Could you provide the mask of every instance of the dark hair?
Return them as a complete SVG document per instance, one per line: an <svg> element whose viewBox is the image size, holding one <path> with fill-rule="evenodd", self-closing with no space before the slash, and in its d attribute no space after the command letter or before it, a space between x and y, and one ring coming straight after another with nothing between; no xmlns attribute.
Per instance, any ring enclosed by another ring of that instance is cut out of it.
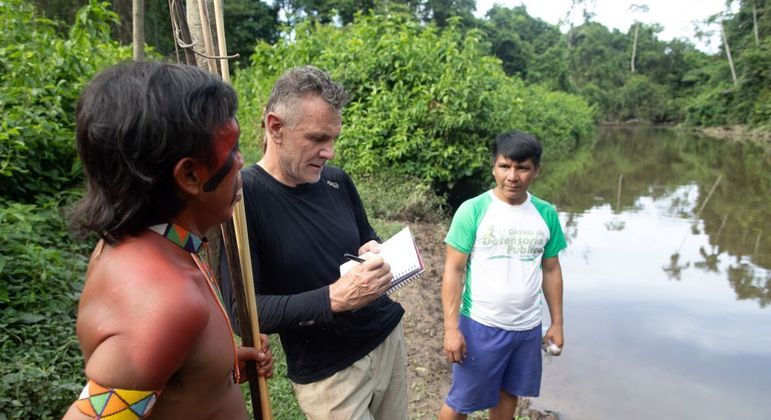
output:
<svg viewBox="0 0 771 420"><path fill-rule="evenodd" d="M216 130L234 117L237 109L237 98L233 89L218 78L195 67L182 65L142 62L118 64L99 73L82 93L76 112L76 135L77 147L87 180L86 193L72 213L73 225L82 236L92 231L111 242L118 241L124 234L132 235L149 225L168 221L183 209L185 203L178 194L172 170L180 159L187 157L198 159L208 165L213 164L213 139Z"/></svg>
<svg viewBox="0 0 771 420"><path fill-rule="evenodd" d="M296 117L298 101L309 95L321 97L333 111L341 112L350 99L350 95L342 85L332 80L328 74L313 66L290 68L275 82L265 109L263 119L269 112L277 112L286 113L285 117L292 120Z"/></svg>
<svg viewBox="0 0 771 420"><path fill-rule="evenodd" d="M517 130L501 134L496 137L493 145L492 154L493 163L499 155L517 162L521 162L531 158L534 165L539 167L542 150L542 146L539 140L531 134Z"/></svg>

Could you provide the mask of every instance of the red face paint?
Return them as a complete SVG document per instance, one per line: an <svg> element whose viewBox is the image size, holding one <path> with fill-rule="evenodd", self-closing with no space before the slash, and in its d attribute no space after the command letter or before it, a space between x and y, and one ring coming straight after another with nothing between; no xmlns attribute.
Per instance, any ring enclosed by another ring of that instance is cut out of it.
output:
<svg viewBox="0 0 771 420"><path fill-rule="evenodd" d="M230 172L239 149L238 139L240 135L240 129L236 120L232 118L224 125L217 130L214 137L213 148L214 159L209 171L208 167L204 169L207 175L213 173L207 179L204 185L204 191L213 191L226 175Z"/></svg>
<svg viewBox="0 0 771 420"><path fill-rule="evenodd" d="M226 124L218 129L215 134L213 149L215 160L212 166L216 171L222 166L231 155L234 147L237 143L240 134L240 130L238 124L234 118L229 120Z"/></svg>

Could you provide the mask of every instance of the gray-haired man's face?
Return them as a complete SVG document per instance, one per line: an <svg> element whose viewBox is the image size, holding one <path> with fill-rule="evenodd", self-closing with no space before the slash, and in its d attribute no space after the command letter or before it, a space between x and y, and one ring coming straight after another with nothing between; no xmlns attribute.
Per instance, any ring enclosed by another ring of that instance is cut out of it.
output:
<svg viewBox="0 0 771 420"><path fill-rule="evenodd" d="M319 181L322 169L328 160L333 159L335 154L334 150L335 142L341 131L342 119L340 113L331 109L327 103L320 97L312 96L304 98L298 102L298 108L287 122L295 124L282 125L278 154L280 173L277 178L283 183L290 186L295 186L305 183L314 183Z"/></svg>

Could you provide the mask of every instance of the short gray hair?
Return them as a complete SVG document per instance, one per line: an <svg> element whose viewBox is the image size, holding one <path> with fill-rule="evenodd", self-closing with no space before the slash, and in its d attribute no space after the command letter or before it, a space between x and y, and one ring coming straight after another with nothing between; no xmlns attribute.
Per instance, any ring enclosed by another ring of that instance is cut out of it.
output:
<svg viewBox="0 0 771 420"><path fill-rule="evenodd" d="M293 120L297 113L297 106L300 100L309 96L321 97L329 106L333 110L340 113L350 99L350 95L341 84L336 82L325 72L314 66L308 66L290 68L278 79L274 85L264 112L265 117L270 112L283 113L287 119Z"/></svg>

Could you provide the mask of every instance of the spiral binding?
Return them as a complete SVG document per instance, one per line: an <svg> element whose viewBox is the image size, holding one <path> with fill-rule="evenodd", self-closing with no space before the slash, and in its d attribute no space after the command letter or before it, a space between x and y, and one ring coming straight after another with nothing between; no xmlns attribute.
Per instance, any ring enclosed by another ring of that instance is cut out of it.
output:
<svg viewBox="0 0 771 420"><path fill-rule="evenodd" d="M423 274L423 272L419 272L415 274L402 280L398 283L394 284L391 286L389 288L385 293L390 294L400 289L404 286L416 280L421 278Z"/></svg>

